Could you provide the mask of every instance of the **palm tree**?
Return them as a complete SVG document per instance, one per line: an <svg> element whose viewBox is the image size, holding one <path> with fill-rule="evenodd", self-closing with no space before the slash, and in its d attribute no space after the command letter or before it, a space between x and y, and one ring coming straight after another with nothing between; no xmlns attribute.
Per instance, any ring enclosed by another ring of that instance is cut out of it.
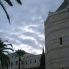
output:
<svg viewBox="0 0 69 69"><path fill-rule="evenodd" d="M10 61L8 56L9 52L8 50L12 50L13 52L12 45L10 44L6 44L4 43L8 41L2 41L4 40L0 39L0 58L2 69L4 69L4 66L8 67L7 68L8 69L9 63L10 65ZM9 49L8 45L11 46Z"/></svg>
<svg viewBox="0 0 69 69"><path fill-rule="evenodd" d="M6 15L9 22L10 24L10 19L9 14L8 14L4 5L1 0L0 0L0 4L4 11ZM9 6L13 6L12 2L9 0L3 0L7 2ZM16 2L20 4L21 6L22 4L21 0L16 0Z"/></svg>
<svg viewBox="0 0 69 69"><path fill-rule="evenodd" d="M10 64L10 60L8 56L9 55L7 55L3 53L1 55L0 61L1 59L1 63L2 69L4 69L5 66L7 69L8 69L8 67Z"/></svg>
<svg viewBox="0 0 69 69"><path fill-rule="evenodd" d="M19 64L18 69L20 69L20 66L21 58L26 52L22 50L17 50L16 53L16 57L17 55L19 57L18 61L19 63L18 66Z"/></svg>

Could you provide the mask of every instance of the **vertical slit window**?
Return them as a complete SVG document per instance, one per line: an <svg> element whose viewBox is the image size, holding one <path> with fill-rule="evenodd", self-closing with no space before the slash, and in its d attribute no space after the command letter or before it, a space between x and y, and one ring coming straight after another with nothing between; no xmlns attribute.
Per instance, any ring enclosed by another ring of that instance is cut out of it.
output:
<svg viewBox="0 0 69 69"><path fill-rule="evenodd" d="M18 62L16 60L16 66Z"/></svg>
<svg viewBox="0 0 69 69"><path fill-rule="evenodd" d="M60 37L60 45L62 45L62 37Z"/></svg>

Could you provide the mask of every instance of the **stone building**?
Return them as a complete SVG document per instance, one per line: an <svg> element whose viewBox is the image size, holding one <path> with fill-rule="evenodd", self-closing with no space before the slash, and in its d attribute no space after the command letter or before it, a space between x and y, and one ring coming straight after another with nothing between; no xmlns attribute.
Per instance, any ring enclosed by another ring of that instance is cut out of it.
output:
<svg viewBox="0 0 69 69"><path fill-rule="evenodd" d="M24 69L37 69L40 65L40 61L41 55L37 55L29 54L25 54L23 59L24 61Z"/></svg>
<svg viewBox="0 0 69 69"><path fill-rule="evenodd" d="M24 54L21 58L20 65L20 69L40 69L37 67L40 67L40 64L41 54L39 55L35 55L27 53L28 54ZM8 69L18 69L19 63L18 58L15 53L11 53L13 54L9 54L10 62L10 66L8 66ZM0 69L1 69L1 63L0 65ZM4 69L7 69L5 66Z"/></svg>
<svg viewBox="0 0 69 69"><path fill-rule="evenodd" d="M46 51L47 52L46 55L46 69L69 69L69 0L64 0L64 1L60 7L58 8L56 12L50 12L47 19L45 23L45 37Z"/></svg>

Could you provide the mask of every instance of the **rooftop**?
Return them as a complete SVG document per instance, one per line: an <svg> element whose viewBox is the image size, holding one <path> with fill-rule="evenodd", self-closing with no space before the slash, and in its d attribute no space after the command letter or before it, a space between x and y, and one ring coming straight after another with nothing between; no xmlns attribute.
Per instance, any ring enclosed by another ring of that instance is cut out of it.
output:
<svg viewBox="0 0 69 69"><path fill-rule="evenodd" d="M64 1L61 6L56 10L59 11L65 8L69 5L69 0L64 0Z"/></svg>

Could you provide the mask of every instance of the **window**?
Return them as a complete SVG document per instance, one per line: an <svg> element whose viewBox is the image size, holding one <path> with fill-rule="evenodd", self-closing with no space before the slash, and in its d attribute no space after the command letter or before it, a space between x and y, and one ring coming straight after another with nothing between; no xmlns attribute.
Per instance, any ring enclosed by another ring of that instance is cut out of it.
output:
<svg viewBox="0 0 69 69"><path fill-rule="evenodd" d="M23 66L23 62L22 60L22 64Z"/></svg>
<svg viewBox="0 0 69 69"><path fill-rule="evenodd" d="M60 37L60 45L62 45L62 37Z"/></svg>
<svg viewBox="0 0 69 69"><path fill-rule="evenodd" d="M16 66L18 62L16 60Z"/></svg>
<svg viewBox="0 0 69 69"><path fill-rule="evenodd" d="M36 60L35 58L35 62L36 64Z"/></svg>
<svg viewBox="0 0 69 69"><path fill-rule="evenodd" d="M12 57L13 59L13 54Z"/></svg>
<svg viewBox="0 0 69 69"><path fill-rule="evenodd" d="M27 62L26 63L27 65Z"/></svg>
<svg viewBox="0 0 69 69"><path fill-rule="evenodd" d="M13 63L11 61L11 66L13 66Z"/></svg>
<svg viewBox="0 0 69 69"><path fill-rule="evenodd" d="M63 67L62 69L64 69Z"/></svg>
<svg viewBox="0 0 69 69"><path fill-rule="evenodd" d="M31 60L30 63L31 65Z"/></svg>
<svg viewBox="0 0 69 69"><path fill-rule="evenodd" d="M28 59L28 56L27 57Z"/></svg>
<svg viewBox="0 0 69 69"><path fill-rule="evenodd" d="M41 61L39 58L39 63Z"/></svg>

